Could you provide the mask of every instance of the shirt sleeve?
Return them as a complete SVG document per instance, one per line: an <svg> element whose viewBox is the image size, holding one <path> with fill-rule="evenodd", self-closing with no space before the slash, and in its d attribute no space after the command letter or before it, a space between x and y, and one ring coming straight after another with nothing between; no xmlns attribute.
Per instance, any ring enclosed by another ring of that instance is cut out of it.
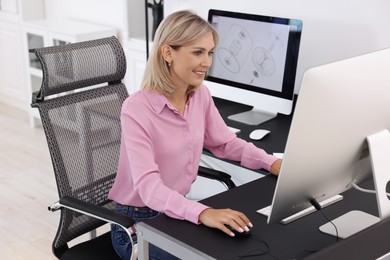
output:
<svg viewBox="0 0 390 260"><path fill-rule="evenodd" d="M208 149L215 155L220 158L239 161L241 165L250 169L258 169L262 168L269 171L272 165L278 158L255 146L255 145L237 137L235 133L231 132L224 121L215 105L210 93L205 86L204 99L208 101L206 105L207 106L206 113L206 130L204 147Z"/></svg>

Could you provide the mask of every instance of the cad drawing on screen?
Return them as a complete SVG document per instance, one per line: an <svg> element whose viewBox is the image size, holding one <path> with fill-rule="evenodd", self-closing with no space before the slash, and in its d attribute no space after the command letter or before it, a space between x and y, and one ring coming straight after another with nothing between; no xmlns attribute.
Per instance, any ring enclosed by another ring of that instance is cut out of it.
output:
<svg viewBox="0 0 390 260"><path fill-rule="evenodd" d="M228 118L248 125L257 125L273 118L279 113L284 114L290 114L292 110L295 80L302 26L302 21L294 19L233 12L210 9L209 14L209 21L218 32L220 41L215 51L215 58L209 70L205 83L213 96L251 106L251 110L239 114L229 115Z"/></svg>

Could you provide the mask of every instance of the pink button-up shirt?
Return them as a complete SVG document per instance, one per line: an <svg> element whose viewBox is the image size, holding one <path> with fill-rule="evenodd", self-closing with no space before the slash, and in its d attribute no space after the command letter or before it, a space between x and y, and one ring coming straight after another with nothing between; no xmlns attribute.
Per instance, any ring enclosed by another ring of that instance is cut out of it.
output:
<svg viewBox="0 0 390 260"><path fill-rule="evenodd" d="M194 223L198 223L200 213L208 207L198 202L188 200L185 196L196 178L203 147L207 148L218 157L233 160L240 161L241 165L253 169L263 168L268 170L272 164L277 158L256 147L252 144L238 138L227 127L215 106L209 91L203 84L199 89L191 93L183 116L169 103L165 96L154 92L143 90L133 94L123 102L121 115L122 135L118 171L114 184L109 194L109 198L121 204L141 207L146 206L174 218L187 220Z"/></svg>

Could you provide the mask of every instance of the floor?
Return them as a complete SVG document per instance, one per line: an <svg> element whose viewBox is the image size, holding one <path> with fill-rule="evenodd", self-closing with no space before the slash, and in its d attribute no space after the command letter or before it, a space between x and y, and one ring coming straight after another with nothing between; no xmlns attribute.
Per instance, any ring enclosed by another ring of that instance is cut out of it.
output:
<svg viewBox="0 0 390 260"><path fill-rule="evenodd" d="M12 260L27 259L31 260L56 259L51 252L51 244L56 231L60 212L48 212L47 207L56 201L58 197L46 142L42 127L32 128L29 123L29 119L26 112L0 103L0 210L0 251L1 259Z"/></svg>

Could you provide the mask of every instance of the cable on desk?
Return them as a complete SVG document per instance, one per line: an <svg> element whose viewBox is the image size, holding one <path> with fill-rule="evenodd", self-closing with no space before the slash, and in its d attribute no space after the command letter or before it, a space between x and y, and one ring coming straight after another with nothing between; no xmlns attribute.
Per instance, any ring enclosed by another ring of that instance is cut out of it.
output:
<svg viewBox="0 0 390 260"><path fill-rule="evenodd" d="M317 211L321 212L322 216L330 223L332 224L335 229L336 237L336 243L339 239L338 230L336 225L328 218L322 210L322 206L320 205L316 199L311 199L310 202L314 207ZM304 249L303 251L310 254L315 253L319 251L319 249Z"/></svg>
<svg viewBox="0 0 390 260"><path fill-rule="evenodd" d="M321 206L316 199L312 199L311 198L310 203L313 205L317 211L321 212L322 216L331 224L332 224L335 229L336 237L336 241L340 240L339 239L338 231L337 227L325 214L322 210L322 207Z"/></svg>
<svg viewBox="0 0 390 260"><path fill-rule="evenodd" d="M268 255L272 257L277 260L278 260L278 258L270 253L271 251L269 244L261 238L261 237L254 234L253 234L249 237L259 242L260 242L261 245L265 247L266 248L259 248L257 247L253 249L247 251L238 255L240 259L246 258L249 257L257 257L261 256Z"/></svg>
<svg viewBox="0 0 390 260"><path fill-rule="evenodd" d="M256 257L268 255L278 260L279 258L271 254L271 249L268 243L261 238L261 237L254 234L252 234L250 238L252 238L257 241L266 247L263 249L259 248L255 248L247 251L238 255L240 259L251 257ZM322 216L330 223L332 224L335 229L336 237L336 241L340 240L339 239L338 231L337 227L326 215L322 210L322 208L318 201L314 199L311 199L310 202L315 208L316 210L321 212ZM310 253L314 253L318 251L319 250L303 250Z"/></svg>

